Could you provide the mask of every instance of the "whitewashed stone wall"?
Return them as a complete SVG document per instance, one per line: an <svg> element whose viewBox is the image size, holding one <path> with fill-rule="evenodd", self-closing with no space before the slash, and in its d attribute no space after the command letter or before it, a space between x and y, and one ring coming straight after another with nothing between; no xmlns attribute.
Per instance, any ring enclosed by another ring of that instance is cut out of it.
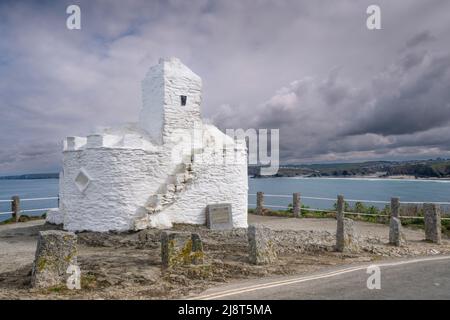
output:
<svg viewBox="0 0 450 320"><path fill-rule="evenodd" d="M213 126L202 124L200 111L201 95L201 79L176 59L160 60L158 65L151 68L143 82L143 105L140 115L139 124L112 129L86 137L69 137L64 141L63 166L60 183L60 217L51 219L64 221L64 229L72 231L92 230L102 232L112 230L123 231L151 226L162 228L171 227L172 223L205 224L205 209L208 204L229 202L232 206L234 227L247 227L247 156L245 142L235 142ZM182 161L188 164L192 179L183 183L181 191L172 194L174 201L157 212L149 212L148 205L151 198L167 186ZM187 95L186 106L181 106L180 95Z"/></svg>
<svg viewBox="0 0 450 320"><path fill-rule="evenodd" d="M164 111L163 107L164 103L164 64L161 60L158 65L151 67L146 76L142 82L142 94L143 106L140 112L139 121L140 127L147 131L150 136L155 143L160 144L162 143L162 135L164 119Z"/></svg>
<svg viewBox="0 0 450 320"><path fill-rule="evenodd" d="M153 153L137 149L90 148L79 151L66 151L64 155L64 177L63 188L60 193L61 201L65 212L64 225L67 230L74 231L86 230L99 231L118 230L122 231L132 229L135 215L136 216L138 207L144 203L150 195L156 191L159 185L163 182L165 177L164 166L160 161L158 153ZM84 191L80 191L74 182L82 167L89 174L92 180Z"/></svg>
<svg viewBox="0 0 450 320"><path fill-rule="evenodd" d="M202 122L200 108L201 100L201 89L202 85L201 78L184 65L177 59L171 59L163 62L164 66L164 77L165 81L164 92L164 122L163 139L165 143L175 142L181 138L186 136L194 128L200 126ZM181 106L181 95L186 96L186 105Z"/></svg>
<svg viewBox="0 0 450 320"><path fill-rule="evenodd" d="M206 221L206 216L205 209L207 204L222 203L231 203L233 215L233 227L247 227L248 188L247 165L247 152L245 143L237 144L233 145L231 149L224 149L223 140L230 141L225 135L213 143L207 141L209 135L211 137L211 126L204 126L206 133L203 138L203 152L195 155L193 163L193 170L196 176L192 184L183 192L175 203L160 213L149 217L152 219L160 220L160 216L168 217L171 222L176 223L204 224ZM215 128L215 134L220 131ZM168 221L165 217L162 221Z"/></svg>
<svg viewBox="0 0 450 320"><path fill-rule="evenodd" d="M143 107L140 114L140 126L148 132L154 142L159 144L178 140L180 136L184 136L186 130L190 130L202 123L200 108L201 100L201 92L202 82L200 77L194 73L179 60L175 58L165 60L161 58L158 65L151 67L142 83L143 93ZM181 96L186 96L186 105L181 106Z"/></svg>

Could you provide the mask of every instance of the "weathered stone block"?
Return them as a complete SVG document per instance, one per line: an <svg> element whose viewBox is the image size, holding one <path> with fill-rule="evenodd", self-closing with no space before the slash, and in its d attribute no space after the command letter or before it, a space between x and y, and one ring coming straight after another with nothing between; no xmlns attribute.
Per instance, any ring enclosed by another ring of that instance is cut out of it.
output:
<svg viewBox="0 0 450 320"><path fill-rule="evenodd" d="M293 211L294 217L301 217L301 204L300 193L293 193Z"/></svg>
<svg viewBox="0 0 450 320"><path fill-rule="evenodd" d="M392 197L394 198L391 198L391 217L399 218L400 214L400 199L396 197Z"/></svg>
<svg viewBox="0 0 450 320"><path fill-rule="evenodd" d="M70 274L67 273L68 267L72 265L77 266L77 237L74 233L54 230L39 232L38 242L36 251L35 260L33 266L31 282L32 286L38 288L46 288L58 286L65 284Z"/></svg>
<svg viewBox="0 0 450 320"><path fill-rule="evenodd" d="M264 206L264 193L262 192L257 192L257 199L256 214L259 215L264 215L264 210L263 212Z"/></svg>
<svg viewBox="0 0 450 320"><path fill-rule="evenodd" d="M59 225L64 223L64 215L62 211L58 208L54 209L49 209L46 214L46 222L52 224Z"/></svg>
<svg viewBox="0 0 450 320"><path fill-rule="evenodd" d="M249 255L250 263L258 265L267 264L271 264L277 260L277 256L273 240L271 237L271 230L265 227L257 225L250 225L248 228Z"/></svg>
<svg viewBox="0 0 450 320"><path fill-rule="evenodd" d="M222 204L212 204L207 206L206 213L206 223L208 228L214 230L229 230L233 228L232 213L232 209L231 204L227 203Z"/></svg>
<svg viewBox="0 0 450 320"><path fill-rule="evenodd" d="M344 217L344 211L345 203L344 198L342 195L338 195L337 197L336 210L336 218L338 221L343 219Z"/></svg>
<svg viewBox="0 0 450 320"><path fill-rule="evenodd" d="M359 247L356 240L354 226L354 221L348 218L343 218L342 216L338 216L337 224L336 241L336 250L340 252L357 252L359 249Z"/></svg>
<svg viewBox="0 0 450 320"><path fill-rule="evenodd" d="M165 231L161 233L161 249L162 265L164 268L168 268L176 266L195 264L202 264L204 261L204 255L202 241L199 234L195 233Z"/></svg>
<svg viewBox="0 0 450 320"><path fill-rule="evenodd" d="M13 196L11 199L12 203L11 204L12 218L17 222L19 222L21 210L20 207L20 198L17 196Z"/></svg>
<svg viewBox="0 0 450 320"><path fill-rule="evenodd" d="M401 246L406 244L406 239L402 230L402 226L401 221L399 218L395 217L391 217L390 222L389 241L390 245Z"/></svg>
<svg viewBox="0 0 450 320"><path fill-rule="evenodd" d="M441 244L441 215L440 206L435 204L428 203L424 203L423 206L424 213L425 233L425 239L434 243Z"/></svg>

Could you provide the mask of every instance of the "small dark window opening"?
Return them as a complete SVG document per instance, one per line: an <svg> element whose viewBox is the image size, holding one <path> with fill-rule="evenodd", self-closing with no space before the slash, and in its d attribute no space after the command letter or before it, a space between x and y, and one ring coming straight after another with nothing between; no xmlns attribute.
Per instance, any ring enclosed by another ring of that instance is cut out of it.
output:
<svg viewBox="0 0 450 320"><path fill-rule="evenodd" d="M181 97L181 106L186 106L187 98L187 96L183 95L179 96Z"/></svg>

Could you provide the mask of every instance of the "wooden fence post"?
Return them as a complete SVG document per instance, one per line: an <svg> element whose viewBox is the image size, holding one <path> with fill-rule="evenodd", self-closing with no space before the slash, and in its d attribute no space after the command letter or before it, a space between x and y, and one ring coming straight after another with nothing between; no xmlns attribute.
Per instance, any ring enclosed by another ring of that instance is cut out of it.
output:
<svg viewBox="0 0 450 320"><path fill-rule="evenodd" d="M11 199L11 204L12 218L17 222L19 221L20 215L20 200L19 196L13 196Z"/></svg>
<svg viewBox="0 0 450 320"><path fill-rule="evenodd" d="M293 193L293 211L294 217L296 217L300 218L301 216L301 202L300 193Z"/></svg>
<svg viewBox="0 0 450 320"><path fill-rule="evenodd" d="M264 199L264 193L262 192L257 192L257 199L256 214L259 215L263 215Z"/></svg>

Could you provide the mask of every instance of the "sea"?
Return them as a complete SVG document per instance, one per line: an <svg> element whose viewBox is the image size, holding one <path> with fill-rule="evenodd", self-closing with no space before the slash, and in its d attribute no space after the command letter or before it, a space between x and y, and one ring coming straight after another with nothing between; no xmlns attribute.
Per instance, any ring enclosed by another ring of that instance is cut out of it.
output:
<svg viewBox="0 0 450 320"><path fill-rule="evenodd" d="M292 196L292 193L297 192L301 193L302 204L309 206L310 208L325 209L332 209L338 195L343 195L350 205L354 204L356 200L368 206L372 205L379 208L383 208L389 202L392 197L396 197L400 198L400 202L450 202L450 180L395 179L359 178L281 178L249 178L249 207L255 207L256 201L256 192L260 191L265 193L264 201L265 205L270 205L282 207L286 206L292 202L292 197L277 197L280 195L287 195ZM443 204L441 209L448 211L447 205ZM325 198L331 200L317 199L308 199L308 197L315 198Z"/></svg>
<svg viewBox="0 0 450 320"><path fill-rule="evenodd" d="M249 208L255 207L256 201L255 194L260 191L265 193L265 205L283 208L292 202L292 193L299 192L302 197L302 204L319 209L328 209L333 207L337 195L342 194L346 199L359 200L368 205L374 205L378 207L384 207L383 201L389 201L391 197L399 197L401 202L450 202L450 181L446 180L389 179L357 178L291 178L278 177L274 178L249 178ZM30 180L0 180L0 209L0 213L12 211L10 202L2 202L1 200L10 200L12 196L17 195L22 199L30 199L52 197L58 197L58 179L34 179ZM58 207L57 200L21 200L21 210ZM24 213L28 215L42 215L46 210ZM12 216L9 214L0 214L0 222ZM308 199L309 197L316 198L326 198L331 200L317 199ZM373 200L382 202L373 203L367 202Z"/></svg>

